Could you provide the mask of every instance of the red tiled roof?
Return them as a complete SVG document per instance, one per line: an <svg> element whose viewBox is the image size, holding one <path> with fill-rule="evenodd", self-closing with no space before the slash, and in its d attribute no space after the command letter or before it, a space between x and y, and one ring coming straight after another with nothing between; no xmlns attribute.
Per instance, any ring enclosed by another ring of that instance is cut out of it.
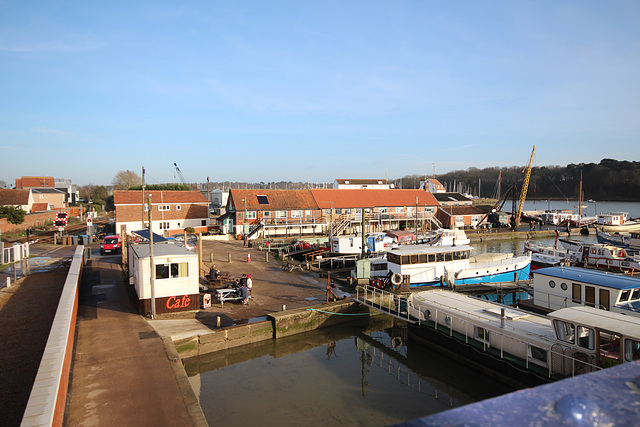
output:
<svg viewBox="0 0 640 427"><path fill-rule="evenodd" d="M209 200L199 191L168 191L153 190L145 192L145 203L147 203L150 196L152 204L171 203L198 203L209 204ZM138 190L114 190L114 204L118 205L141 204L142 200L142 191Z"/></svg>
<svg viewBox="0 0 640 427"><path fill-rule="evenodd" d="M318 206L322 209L330 209L333 201L333 209L352 208L414 206L438 206L438 203L432 194L423 190L415 189L312 189L311 192Z"/></svg>
<svg viewBox="0 0 640 427"><path fill-rule="evenodd" d="M17 205L29 205L29 199L30 189L0 189L0 205L14 206Z"/></svg>
<svg viewBox="0 0 640 427"><path fill-rule="evenodd" d="M55 181L54 177L46 176L24 176L20 179L16 179L16 188L38 188L42 187L55 188Z"/></svg>
<svg viewBox="0 0 640 427"><path fill-rule="evenodd" d="M317 210L318 206L309 190L281 190L231 189L229 196L229 203L235 206L236 210L244 210L246 201L246 210L285 210L294 209ZM257 196L265 196L260 198Z"/></svg>

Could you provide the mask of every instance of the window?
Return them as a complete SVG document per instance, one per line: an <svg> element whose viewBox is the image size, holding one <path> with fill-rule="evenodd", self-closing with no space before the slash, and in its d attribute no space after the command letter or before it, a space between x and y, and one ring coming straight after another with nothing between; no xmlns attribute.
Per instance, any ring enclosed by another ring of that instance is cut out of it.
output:
<svg viewBox="0 0 640 427"><path fill-rule="evenodd" d="M547 351L544 349L536 346L530 345L528 345L528 356L533 359L535 360L546 364L547 362Z"/></svg>
<svg viewBox="0 0 640 427"><path fill-rule="evenodd" d="M169 229L169 222L161 222L159 223L159 227L162 231L163 230Z"/></svg>
<svg viewBox="0 0 640 427"><path fill-rule="evenodd" d="M575 303L581 304L582 302L582 296L581 298L582 290L582 286L579 284L573 283L572 286L572 302Z"/></svg>
<svg viewBox="0 0 640 427"><path fill-rule="evenodd" d="M640 342L635 340L630 339L626 338L624 346L624 357L625 361L629 362L637 360L640 360Z"/></svg>
<svg viewBox="0 0 640 427"><path fill-rule="evenodd" d="M600 288L602 289L599 289L599 309L603 309L608 311L610 308L609 304L610 296L609 290Z"/></svg>
<svg viewBox="0 0 640 427"><path fill-rule="evenodd" d="M474 326L474 337L479 340L488 343L490 338L490 331L480 327Z"/></svg>
<svg viewBox="0 0 640 427"><path fill-rule="evenodd" d="M331 215L331 209L324 209L323 211L325 215Z"/></svg>
<svg viewBox="0 0 640 427"><path fill-rule="evenodd" d="M551 288L555 288L556 284L555 281L551 280L549 282L549 287Z"/></svg>
<svg viewBox="0 0 640 427"><path fill-rule="evenodd" d="M266 218L270 218L271 214L271 212L269 211L264 211L263 213L263 217Z"/></svg>
<svg viewBox="0 0 640 427"><path fill-rule="evenodd" d="M255 219L257 216L256 211L248 211L246 217L246 219Z"/></svg>
<svg viewBox="0 0 640 427"><path fill-rule="evenodd" d="M624 302L629 300L630 292L630 290L625 290L621 292L620 302Z"/></svg>
<svg viewBox="0 0 640 427"><path fill-rule="evenodd" d="M303 211L301 210L292 210L291 213L291 217L294 218L302 218L303 215Z"/></svg>
<svg viewBox="0 0 640 427"><path fill-rule="evenodd" d="M396 213L403 213L404 211L404 207L396 207Z"/></svg>
<svg viewBox="0 0 640 427"><path fill-rule="evenodd" d="M207 224L206 220L201 220L201 226L207 226Z"/></svg>
<svg viewBox="0 0 640 427"><path fill-rule="evenodd" d="M335 213L338 214L342 214L342 209L335 209Z"/></svg>
<svg viewBox="0 0 640 427"><path fill-rule="evenodd" d="M286 218L287 216L287 212L285 211L276 211L276 218Z"/></svg>
<svg viewBox="0 0 640 427"><path fill-rule="evenodd" d="M343 209L343 213L346 214L351 214L351 209Z"/></svg>
<svg viewBox="0 0 640 427"><path fill-rule="evenodd" d="M591 286L585 286L585 303L586 305L591 307L595 307L595 288Z"/></svg>
<svg viewBox="0 0 640 427"><path fill-rule="evenodd" d="M636 289L634 289L632 295L631 300L636 300L640 298L640 288Z"/></svg>
<svg viewBox="0 0 640 427"><path fill-rule="evenodd" d="M181 210L181 205L176 205L176 210Z"/></svg>
<svg viewBox="0 0 640 427"><path fill-rule="evenodd" d="M170 205L158 205L158 210L161 211L169 211L170 209Z"/></svg>
<svg viewBox="0 0 640 427"><path fill-rule="evenodd" d="M578 342L577 344L581 347L586 349L593 350L595 346L595 333L593 329L583 326L577 326Z"/></svg>
<svg viewBox="0 0 640 427"><path fill-rule="evenodd" d="M174 263L156 264L155 268L156 270L156 279L163 279L184 277L188 277L188 262L182 263Z"/></svg>
<svg viewBox="0 0 640 427"><path fill-rule="evenodd" d="M575 331L575 326L570 323L558 320L554 320L554 326L557 339L569 343L574 343Z"/></svg>
<svg viewBox="0 0 640 427"><path fill-rule="evenodd" d="M561 283L561 285L560 286L563 291L566 291L568 287L569 286L565 283Z"/></svg>
<svg viewBox="0 0 640 427"><path fill-rule="evenodd" d="M380 207L379 209L378 207L378 212L381 213L386 213L388 212L388 208L386 207Z"/></svg>
<svg viewBox="0 0 640 427"><path fill-rule="evenodd" d="M256 198L257 196L258 203L262 205L267 204L269 204L268 197L265 195L257 195Z"/></svg>

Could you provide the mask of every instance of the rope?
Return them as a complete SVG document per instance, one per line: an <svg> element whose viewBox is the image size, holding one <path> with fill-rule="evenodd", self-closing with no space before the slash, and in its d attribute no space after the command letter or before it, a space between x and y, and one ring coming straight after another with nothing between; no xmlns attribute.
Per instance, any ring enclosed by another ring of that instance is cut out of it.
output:
<svg viewBox="0 0 640 427"><path fill-rule="evenodd" d="M305 310L311 311L315 311L328 314L337 315L345 315L349 316L362 315L369 315L369 313L339 313L326 311L313 308L308 308Z"/></svg>

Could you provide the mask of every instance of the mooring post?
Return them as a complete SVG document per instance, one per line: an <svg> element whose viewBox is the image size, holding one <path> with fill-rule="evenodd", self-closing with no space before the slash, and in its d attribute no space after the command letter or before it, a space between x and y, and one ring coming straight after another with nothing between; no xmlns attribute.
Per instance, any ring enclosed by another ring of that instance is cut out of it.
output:
<svg viewBox="0 0 640 427"><path fill-rule="evenodd" d="M231 254L232 253L228 252L228 263L231 263Z"/></svg>
<svg viewBox="0 0 640 427"><path fill-rule="evenodd" d="M220 328L221 324L221 320L220 316L216 316L216 327L219 328Z"/></svg>
<svg viewBox="0 0 640 427"><path fill-rule="evenodd" d="M213 252L210 252L209 256L210 255L209 259L210 257L210 263L213 263Z"/></svg>
<svg viewBox="0 0 640 427"><path fill-rule="evenodd" d="M269 251L265 252L265 262L269 262L269 252L267 252Z"/></svg>
<svg viewBox="0 0 640 427"><path fill-rule="evenodd" d="M10 288L11 284L11 280L10 277L6 277L6 287L9 288Z"/></svg>

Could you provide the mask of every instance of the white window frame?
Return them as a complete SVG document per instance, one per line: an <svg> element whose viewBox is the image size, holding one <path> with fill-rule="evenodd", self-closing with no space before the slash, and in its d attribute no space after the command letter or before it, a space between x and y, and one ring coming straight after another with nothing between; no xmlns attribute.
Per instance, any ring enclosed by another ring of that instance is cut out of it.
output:
<svg viewBox="0 0 640 427"><path fill-rule="evenodd" d="M248 220L251 219L256 219L257 217L257 212L255 211L247 211L246 219Z"/></svg>
<svg viewBox="0 0 640 427"><path fill-rule="evenodd" d="M278 210L280 211L276 211L276 218L286 218L287 216L287 211L285 210Z"/></svg>
<svg viewBox="0 0 640 427"><path fill-rule="evenodd" d="M291 218L302 218L303 216L303 211L301 210L293 210L289 212L291 213L290 214Z"/></svg>

